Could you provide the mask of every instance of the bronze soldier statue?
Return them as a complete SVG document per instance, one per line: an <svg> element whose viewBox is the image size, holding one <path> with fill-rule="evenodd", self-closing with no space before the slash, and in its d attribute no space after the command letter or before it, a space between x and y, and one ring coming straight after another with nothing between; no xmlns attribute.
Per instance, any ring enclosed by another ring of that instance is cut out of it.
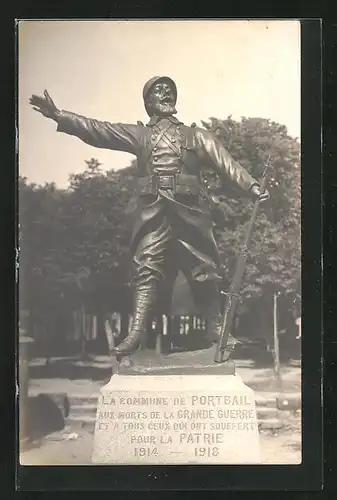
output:
<svg viewBox="0 0 337 500"><path fill-rule="evenodd" d="M220 259L213 233L211 201L201 194L201 176L203 166L214 170L225 185L235 189L238 193L262 201L270 196L267 192L261 193L258 182L231 157L220 141L209 132L194 125L186 126L176 116L177 89L173 80L165 76L151 78L144 86L143 93L145 108L150 118L146 126L140 122L133 124L111 123L87 118L71 112L58 109L46 90L43 97L33 95L29 100L35 110L57 122L57 130L77 137L86 143L95 147L127 152L137 156L138 174L136 199L131 202L130 213L133 219L133 229L131 241L131 250L133 258L133 274L132 283L134 295L133 320L131 330L125 340L116 347L116 355L120 357L131 354L143 343L151 317L158 310L160 297L166 294L162 291L172 289L178 270L182 270L188 281L197 306L207 319L209 337L216 341L220 335L222 318L219 285L221 277L219 273ZM229 358L237 341L230 334L225 351L225 360Z"/></svg>

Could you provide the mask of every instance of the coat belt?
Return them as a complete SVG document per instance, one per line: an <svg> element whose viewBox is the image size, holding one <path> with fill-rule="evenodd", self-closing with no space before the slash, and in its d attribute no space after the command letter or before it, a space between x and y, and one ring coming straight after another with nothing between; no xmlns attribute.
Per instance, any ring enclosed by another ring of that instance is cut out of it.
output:
<svg viewBox="0 0 337 500"><path fill-rule="evenodd" d="M198 195L200 191L200 187L199 180L197 176L182 174L169 174L161 173L159 174L151 175L138 178L138 183L137 188L138 194L152 194L156 195L160 189L165 190L172 190L174 194Z"/></svg>

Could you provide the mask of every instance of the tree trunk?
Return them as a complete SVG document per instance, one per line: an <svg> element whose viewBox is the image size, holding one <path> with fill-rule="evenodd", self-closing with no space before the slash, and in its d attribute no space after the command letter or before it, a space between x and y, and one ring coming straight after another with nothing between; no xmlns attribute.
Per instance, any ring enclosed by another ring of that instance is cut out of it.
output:
<svg viewBox="0 0 337 500"><path fill-rule="evenodd" d="M35 320L34 315L33 308L30 304L28 316L27 327L28 336L34 338L35 338Z"/></svg>
<svg viewBox="0 0 337 500"><path fill-rule="evenodd" d="M278 389L281 390L282 386L281 374L280 367L280 356L279 347L278 324L278 312L277 308L278 302L278 294L274 292L273 299L273 337L274 343L273 348L274 368Z"/></svg>
<svg viewBox="0 0 337 500"><path fill-rule="evenodd" d="M109 348L106 336L104 325L104 313L101 311L97 311L97 336L94 344L95 346L95 351L97 354L108 355L109 353Z"/></svg>
<svg viewBox="0 0 337 500"><path fill-rule="evenodd" d="M86 324L85 309L84 304L81 305L80 313L81 321L80 320L81 328L81 345L80 356L81 360L85 360L87 356L86 328Z"/></svg>

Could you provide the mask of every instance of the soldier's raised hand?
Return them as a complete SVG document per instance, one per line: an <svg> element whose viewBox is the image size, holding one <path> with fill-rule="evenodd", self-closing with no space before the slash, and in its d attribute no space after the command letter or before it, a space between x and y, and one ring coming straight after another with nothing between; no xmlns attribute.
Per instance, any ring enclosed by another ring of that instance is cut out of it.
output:
<svg viewBox="0 0 337 500"><path fill-rule="evenodd" d="M59 110L58 110L46 89L44 92L44 96L40 96L34 95L31 96L29 101L35 111L37 111L46 117L56 120L59 114Z"/></svg>

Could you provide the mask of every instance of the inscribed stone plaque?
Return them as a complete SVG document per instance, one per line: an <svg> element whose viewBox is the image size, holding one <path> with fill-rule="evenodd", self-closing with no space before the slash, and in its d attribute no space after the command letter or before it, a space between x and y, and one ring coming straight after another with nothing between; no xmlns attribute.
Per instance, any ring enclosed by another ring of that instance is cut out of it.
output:
<svg viewBox="0 0 337 500"><path fill-rule="evenodd" d="M97 411L92 461L96 463L113 464L247 464L260 463L260 451L254 392L244 384L237 375L225 376L221 375L191 376L186 375L156 376L150 375L138 376L114 375L106 386L102 388Z"/></svg>

